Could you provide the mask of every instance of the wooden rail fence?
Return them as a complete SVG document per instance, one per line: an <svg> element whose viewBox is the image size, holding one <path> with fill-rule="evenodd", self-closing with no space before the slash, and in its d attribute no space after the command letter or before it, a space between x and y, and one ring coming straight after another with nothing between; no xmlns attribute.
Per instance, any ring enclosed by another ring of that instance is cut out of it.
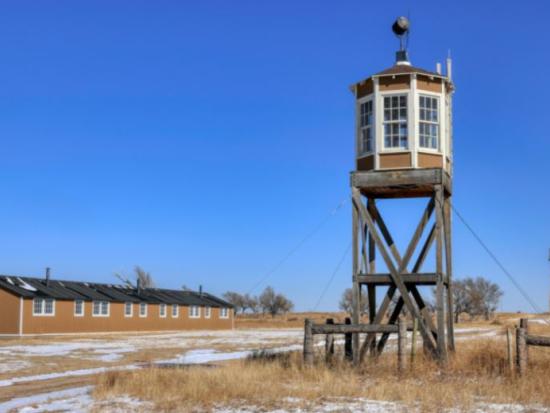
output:
<svg viewBox="0 0 550 413"><path fill-rule="evenodd" d="M531 335L528 332L528 319L521 319L519 327L516 330L516 364L518 375L524 375L527 369L529 357L529 351L528 346L541 346L550 347L550 337Z"/></svg>
<svg viewBox="0 0 550 413"><path fill-rule="evenodd" d="M361 334L378 333L384 333L389 334L394 333L398 335L397 345L398 365L399 372L405 371L406 365L407 330L411 330L404 319L399 319L397 325L379 324L351 324L351 320L347 318L344 324L335 324L333 319L327 319L326 324L314 324L312 320L308 319L305 320L303 357L305 365L310 366L314 364L314 335L325 335L325 361L330 362L334 356L334 334L345 334L345 341L344 350L345 358L350 361L353 359L352 342L352 335L357 333Z"/></svg>

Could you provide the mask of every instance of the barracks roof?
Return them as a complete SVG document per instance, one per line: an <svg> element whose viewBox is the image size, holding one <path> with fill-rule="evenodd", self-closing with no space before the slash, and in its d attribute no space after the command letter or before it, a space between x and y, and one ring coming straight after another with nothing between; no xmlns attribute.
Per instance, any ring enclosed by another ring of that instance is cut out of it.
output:
<svg viewBox="0 0 550 413"><path fill-rule="evenodd" d="M174 304L219 307L233 307L233 305L217 297L205 292L199 292L184 290L175 290L156 288L143 288L139 289L127 285L55 280L51 279L47 282L45 278L0 275L0 288L20 297L27 298L50 298L62 300L106 301L115 302L138 302Z"/></svg>

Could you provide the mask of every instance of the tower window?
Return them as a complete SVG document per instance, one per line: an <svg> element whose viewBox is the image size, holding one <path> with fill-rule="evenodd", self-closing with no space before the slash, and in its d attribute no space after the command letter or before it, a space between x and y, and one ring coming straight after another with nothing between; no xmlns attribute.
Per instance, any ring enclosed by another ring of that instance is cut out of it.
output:
<svg viewBox="0 0 550 413"><path fill-rule="evenodd" d="M362 155L373 151L373 132L372 128L373 120L373 104L372 100L368 101L360 104L360 144L359 153Z"/></svg>
<svg viewBox="0 0 550 413"><path fill-rule="evenodd" d="M402 148L406 149L408 146L407 111L407 95L396 95L392 96L384 97L384 144L386 148Z"/></svg>
<svg viewBox="0 0 550 413"><path fill-rule="evenodd" d="M438 106L439 108L438 98L426 96L419 96L419 144L421 148L426 148L439 150L439 125Z"/></svg>

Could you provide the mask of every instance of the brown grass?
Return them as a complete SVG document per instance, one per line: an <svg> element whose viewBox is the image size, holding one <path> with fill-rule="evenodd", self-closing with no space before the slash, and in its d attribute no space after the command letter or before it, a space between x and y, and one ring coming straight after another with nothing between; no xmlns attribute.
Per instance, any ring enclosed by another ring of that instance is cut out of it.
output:
<svg viewBox="0 0 550 413"><path fill-rule="evenodd" d="M508 372L504 341L499 339L459 343L456 355L451 359L447 370L442 370L431 360L419 355L411 369L400 377L396 372L396 355L388 352L375 362L368 362L358 370L340 361L328 368L320 359L314 368L303 368L300 353L271 357L259 357L213 367L194 367L171 369L153 368L131 372L105 374L99 377L94 396L99 399L107 399L111 396L125 394L154 403L156 409L164 411L208 411L218 406L228 407L253 406L263 409L287 407L303 407L314 410L320 403L338 397L396 401L408 406L416 406L422 411L439 412L446 408L455 407L465 410L478 402L498 403L539 404L550 407L550 349L530 348L531 364L527 375L521 379ZM298 405L295 401L288 401L288 397L299 399Z"/></svg>

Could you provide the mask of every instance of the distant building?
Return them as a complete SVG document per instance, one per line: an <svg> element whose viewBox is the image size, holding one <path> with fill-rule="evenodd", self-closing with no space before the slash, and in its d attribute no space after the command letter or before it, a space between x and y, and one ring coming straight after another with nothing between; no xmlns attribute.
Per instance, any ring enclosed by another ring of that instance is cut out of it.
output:
<svg viewBox="0 0 550 413"><path fill-rule="evenodd" d="M232 304L205 292L199 292L153 288L135 288L130 286L69 281L65 281L15 276L0 276L0 335L64 334L68 333L154 331L169 330L232 329L234 313Z"/></svg>

